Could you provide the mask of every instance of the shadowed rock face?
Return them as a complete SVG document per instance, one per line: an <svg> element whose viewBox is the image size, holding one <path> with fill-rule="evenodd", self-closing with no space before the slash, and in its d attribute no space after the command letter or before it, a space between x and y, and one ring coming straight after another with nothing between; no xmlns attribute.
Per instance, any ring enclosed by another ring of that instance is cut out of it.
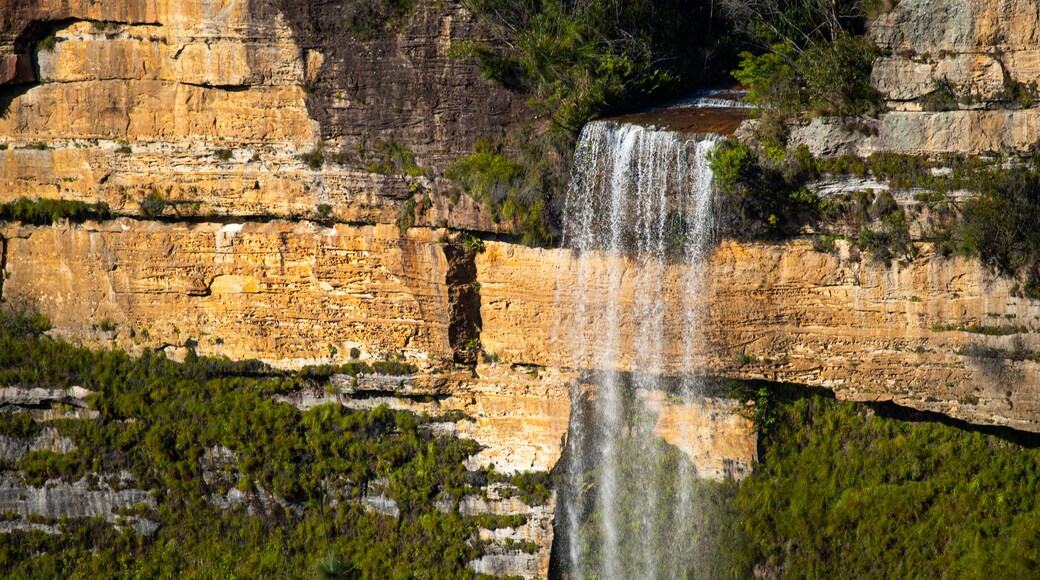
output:
<svg viewBox="0 0 1040 580"><path fill-rule="evenodd" d="M460 42L480 39L477 22L458 0L440 2L420 1L415 13L389 25L391 30L363 38L349 29L341 2L278 0L254 1L257 17L266 20L282 14L290 24L307 68L307 85L313 93L307 104L312 117L319 123L323 140L349 146L391 139L410 148L428 164L442 169L450 161L472 150L477 137L496 138L530 118L523 104L526 96L512 93L481 78L473 60L450 56Z"/></svg>

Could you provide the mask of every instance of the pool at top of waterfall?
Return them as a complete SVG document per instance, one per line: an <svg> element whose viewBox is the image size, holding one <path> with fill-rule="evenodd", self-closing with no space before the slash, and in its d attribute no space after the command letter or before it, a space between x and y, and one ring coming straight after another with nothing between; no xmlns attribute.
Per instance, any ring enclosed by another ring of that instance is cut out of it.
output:
<svg viewBox="0 0 1040 580"><path fill-rule="evenodd" d="M650 126L675 132L713 134L727 136L732 135L743 121L748 118L751 107L743 101L746 92L736 89L717 89L700 91L689 97L643 111L629 113L613 118L619 122Z"/></svg>

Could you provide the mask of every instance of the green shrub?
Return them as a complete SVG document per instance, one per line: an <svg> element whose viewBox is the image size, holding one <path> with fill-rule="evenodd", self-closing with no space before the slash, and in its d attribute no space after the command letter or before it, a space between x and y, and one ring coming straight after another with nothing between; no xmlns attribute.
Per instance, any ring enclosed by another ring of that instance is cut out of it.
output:
<svg viewBox="0 0 1040 580"><path fill-rule="evenodd" d="M322 145L319 145L310 151L304 153L299 156L300 160L304 162L310 169L315 170L321 169L325 162L325 158Z"/></svg>
<svg viewBox="0 0 1040 580"><path fill-rule="evenodd" d="M516 185L523 175L523 166L511 160L494 147L486 140L478 140L473 153L456 161L446 171L444 175L460 186L474 199L490 204L500 201L507 195L508 190Z"/></svg>
<svg viewBox="0 0 1040 580"><path fill-rule="evenodd" d="M344 16L348 29L361 39L366 40L370 39L380 32L394 30L404 22L406 17L412 14L415 10L417 0L353 0L343 5Z"/></svg>
<svg viewBox="0 0 1040 580"><path fill-rule="evenodd" d="M870 83L870 75L877 50L863 40L843 34L832 40L814 42L801 51L794 44L787 42L774 45L770 51L757 55L750 52L742 52L740 66L731 74L742 84L748 87L748 101L765 110L765 123L783 123L804 110L813 115L851 117L872 114L883 104L880 95ZM770 146L783 145L774 128L762 142Z"/></svg>
<svg viewBox="0 0 1040 580"><path fill-rule="evenodd" d="M796 70L797 58L793 45L789 43L782 43L773 46L771 51L757 55L747 51L740 53L741 60L739 67L732 73L735 79L747 88L746 101L762 108L775 109L784 117L799 111L804 104L803 93Z"/></svg>
<svg viewBox="0 0 1040 580"><path fill-rule="evenodd" d="M14 412L8 412L0 413L0 435L8 437L14 437L26 439L33 437L38 432L39 427L31 415L25 412L12 411Z"/></svg>
<svg viewBox="0 0 1040 580"><path fill-rule="evenodd" d="M359 153L363 160L367 161L367 169L371 172L384 175L401 174L411 177L417 177L428 175L431 171L417 164L413 151L391 139L387 141L377 141L372 147L364 148L359 148Z"/></svg>
<svg viewBox="0 0 1040 580"><path fill-rule="evenodd" d="M862 39L842 35L825 44L819 43L810 46L797 60L798 76L805 82L808 109L813 114L844 117L851 117L876 113L882 103L881 95L873 88L870 79L873 62L877 55L877 49Z"/></svg>
<svg viewBox="0 0 1040 580"><path fill-rule="evenodd" d="M476 537L478 524L517 524L521 518L483 520L437 509L443 499L454 506L464 494L473 494L464 460L481 449L473 441L436 436L423 426L428 419L382 407L356 412L337 405L322 405L303 412L270 396L296 391L330 375L329 369L282 373L255 361L235 362L197 357L178 365L149 350L137 358L118 351L93 351L34 334L12 333L0 324L0 386L65 388L78 384L96 393L87 400L98 419L61 419L49 423L76 444L71 452L32 451L19 462L27 482L34 485L52 479L97 481L98 475L127 471L137 478L133 486L152 491L156 507L143 514L161 525L153 537L138 536L129 526L120 531L100 520L62 520L60 536L16 531L6 535L0 565L2 576L103 576L113 571L143 577L205 576L276 577L293 576L332 552L362 577L455 577L482 551ZM270 492L288 503L251 504L228 509L217 508L209 498L232 487ZM357 500L375 480L389 482L375 490L396 502L402 514L396 519L367 511ZM416 368L392 357L378 363L345 365L334 370L352 374L363 372L414 372ZM202 458L217 445L229 448L235 459L215 476L203 469ZM0 414L0 431L23 436L36 429L32 420Z"/></svg>
<svg viewBox="0 0 1040 580"><path fill-rule="evenodd" d="M946 78L936 82L934 88L928 93L921 97L920 102L923 110L931 112L941 112L955 110L959 109L959 100L954 85Z"/></svg>
<svg viewBox="0 0 1040 580"><path fill-rule="evenodd" d="M153 190L139 202L139 207L142 215L148 218L156 218L162 216L167 206L167 201L158 191Z"/></svg>
<svg viewBox="0 0 1040 580"><path fill-rule="evenodd" d="M51 225L62 219L67 219L72 222L79 223L89 220L102 220L111 219L114 215L107 204L103 202L90 204L80 201L56 199L37 199L21 198L15 201L0 205L0 221L12 221L36 225Z"/></svg>
<svg viewBox="0 0 1040 580"><path fill-rule="evenodd" d="M1037 221L1040 217L1040 172L1023 167L997 173L978 196L961 203L963 219L955 229L963 252L972 255L976 255L985 263L1005 275L1019 278L1025 283L1026 293L1030 294L1040 287L1040 236L1036 227Z"/></svg>
<svg viewBox="0 0 1040 580"><path fill-rule="evenodd" d="M816 196L804 188L805 182L816 172L816 166L805 149L788 152L779 160L762 158L755 150L735 141L725 141L717 146L709 153L708 160L713 173L713 182L722 199L723 209L722 234L744 238L758 238L778 235L820 213L824 203Z"/></svg>
<svg viewBox="0 0 1040 580"><path fill-rule="evenodd" d="M409 199L402 203L399 209L399 215L395 225L403 232L414 226L416 219L416 210L417 204L413 199Z"/></svg>
<svg viewBox="0 0 1040 580"><path fill-rule="evenodd" d="M1035 554L1040 553L1038 479L1030 476L1040 465L1040 455L1033 445L1025 447L1008 438L967 430L939 422L898 420L859 404L836 401L823 395L789 394L778 388L781 400L775 425L763 433L761 441L762 462L735 495L736 520L745 541L724 544L733 569L780 569L791 577L831 577L982 576L996 569L1010 577L1029 576L1040 563ZM965 396L965 405L978 399Z"/></svg>
<svg viewBox="0 0 1040 580"><path fill-rule="evenodd" d="M56 36L52 34L38 41L36 46L38 51L53 52L55 49L57 44L57 40Z"/></svg>
<svg viewBox="0 0 1040 580"><path fill-rule="evenodd" d="M468 45L458 53L477 58L483 77L530 96L531 109L552 119L557 125L575 134L591 118L646 100L649 95L673 92L708 76L716 60L724 59L732 39L719 11L711 4L678 0L597 2L572 2L565 0L465 0L465 5L476 15L493 40Z"/></svg>
<svg viewBox="0 0 1040 580"><path fill-rule="evenodd" d="M452 180L474 199L489 206L495 221L505 219L514 222L522 243L533 246L550 243L554 236L549 227L545 196L553 190L551 171L545 164L545 160L533 161L536 151L528 149L523 162L516 161L486 140L477 140L473 153L454 162L445 172L445 176Z"/></svg>

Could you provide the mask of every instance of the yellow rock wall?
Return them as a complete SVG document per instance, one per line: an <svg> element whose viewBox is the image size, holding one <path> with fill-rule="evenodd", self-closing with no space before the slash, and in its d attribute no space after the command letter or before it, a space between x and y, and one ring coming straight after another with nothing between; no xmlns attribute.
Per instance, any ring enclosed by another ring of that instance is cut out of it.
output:
<svg viewBox="0 0 1040 580"><path fill-rule="evenodd" d="M940 412L977 423L1004 425L1034 431L1040 430L1040 365L1030 360L1040 349L1040 303L1013 296L1012 282L992 276L977 261L934 256L927 245L911 264L872 264L867 257L853 258L846 244L835 254L815 252L808 240L780 244L743 244L726 241L717 248L705 272L706 287L699 301L706 342L695 364L709 372L726 376L801 383L831 388L839 397L864 401L890 400L914 408ZM490 242L486 252L477 257L478 277L482 288L483 347L508 360L555 366L574 365L567 343L574 329L577 295L592 304L607 300L603 288L578 287L576 264L568 251L532 249ZM674 265L666 273L665 325L672 337L665 344L680 345L685 299L684 266ZM683 367L679 350L662 352L664 372L674 372ZM631 300L634 272L623 262L622 301ZM621 320L621 343L638 330L638 320ZM594 344L598 340L593 323L576 331ZM998 336L945 328L967 328L973 324L988 332L1011 332ZM621 352L617 368L631 368L631 361ZM607 259L601 267L615 267Z"/></svg>
<svg viewBox="0 0 1040 580"><path fill-rule="evenodd" d="M31 297L50 317L58 332L135 350L196 342L199 354L225 355L235 359L260 358L284 365L344 360L350 348L359 348L365 355L401 352L413 356L452 357L448 337L447 262L432 230L414 229L403 235L395 226L325 227L307 222L169 224L124 219L102 223L41 228L6 226L6 278L3 288L5 298Z"/></svg>

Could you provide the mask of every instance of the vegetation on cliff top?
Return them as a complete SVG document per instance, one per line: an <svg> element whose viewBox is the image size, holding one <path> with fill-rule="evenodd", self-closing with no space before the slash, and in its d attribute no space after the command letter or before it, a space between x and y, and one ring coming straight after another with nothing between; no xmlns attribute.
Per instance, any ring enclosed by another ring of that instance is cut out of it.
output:
<svg viewBox="0 0 1040 580"><path fill-rule="evenodd" d="M724 206L722 234L743 238L772 238L799 233L808 227L819 233L846 236L855 241L858 248L885 262L895 258L914 259L917 250L910 237L909 220L922 211L929 212L921 233L925 240L935 243L940 253L976 257L1000 274L1018 281L1025 297L1040 298L1040 237L1035 226L1040 217L1040 157L987 159L950 155L935 159L878 152L867 158L848 156L815 159L804 145L790 150L780 146L755 148L733 141L723 142L708 155L714 178ZM890 191L856 191L823 200L806 188L810 181L828 176L870 177L886 183L894 190L921 189L915 196L916 208L899 207ZM965 200L957 200L953 194L958 191L973 192Z"/></svg>
<svg viewBox="0 0 1040 580"><path fill-rule="evenodd" d="M468 193L491 208L496 221L512 222L526 244L545 245L553 242L556 225L554 200L566 185L575 139L582 126L593 118L698 86L710 75L729 68L725 60L735 52L727 47L733 40L710 2L684 2L677 0L590 2L511 0L465 0L466 6L476 15L491 41L461 43L452 48L455 57L476 59L483 77L528 96L528 104L537 119L495 143L479 142L472 154L453 165L446 173Z"/></svg>
<svg viewBox="0 0 1040 580"><path fill-rule="evenodd" d="M32 451L16 465L29 485L38 485L49 479L77 480L84 477L90 486L114 484L111 475L124 471L134 475L133 487L153 490L156 507L140 506L132 514L161 524L154 537L140 536L129 527L119 530L98 520L61 520L62 535L19 530L0 536L0 574L18 577L106 576L114 572L149 577L169 577L187 573L207 577L270 577L301 574L332 552L353 577L414 576L449 577L469 576L464 564L480 554L480 544L473 539L480 520L435 508L437 500L453 505L486 475L467 471L462 461L480 448L472 441L432 435L423 425L434 419L379 407L369 411L353 411L328 403L303 412L271 398L275 393L289 393L327 375L324 371L295 375L270 372L262 365L193 357L179 365L151 352L136 358L119 351L97 352L45 337L46 319L28 312L1 311L0 326L0 386L65 388L75 384L94 391L87 404L99 413L98 419L60 419L48 422L76 444L71 452ZM359 499L374 490L394 501L401 512L396 518L363 508ZM34 433L38 425L27 415L0 423L0 432L18 436ZM223 510L211 499L238 489L246 502ZM520 492L540 497L540 480L529 476L518 484ZM230 449L232 460L216 460L213 449Z"/></svg>
<svg viewBox="0 0 1040 580"><path fill-rule="evenodd" d="M867 19L890 7L874 0L801 0L790 2L775 0L722 0L722 6L736 28L742 31L751 50L740 52L741 63L732 76L748 88L748 101L758 106L759 119L756 129L759 140L766 146L784 146L787 138L787 126L802 115L819 116L855 117L875 114L884 103L870 81L873 60L877 57L877 50L861 36Z"/></svg>

